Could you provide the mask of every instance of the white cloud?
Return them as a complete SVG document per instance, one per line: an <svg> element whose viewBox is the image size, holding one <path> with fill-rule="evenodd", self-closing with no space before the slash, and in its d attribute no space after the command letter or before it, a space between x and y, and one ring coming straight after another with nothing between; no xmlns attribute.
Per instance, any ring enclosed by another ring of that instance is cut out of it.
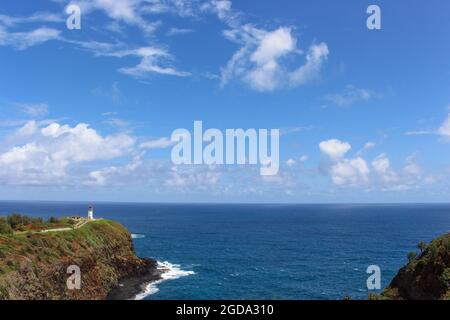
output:
<svg viewBox="0 0 450 320"><path fill-rule="evenodd" d="M35 121L30 121L24 126L17 130L13 136L17 141L14 145L5 149L0 155L0 180L4 184L33 184L37 185L54 184L61 184L67 177L67 171L72 165L101 160L108 160L126 155L131 149L135 143L135 139L130 136L121 134L102 137L98 132L82 122L74 127L53 123L44 127L39 127Z"/></svg>
<svg viewBox="0 0 450 320"><path fill-rule="evenodd" d="M369 176L370 170L365 160L360 157L349 159L344 158L345 154L351 149L351 145L347 142L336 139L332 139L320 142L319 147L322 153L330 157L331 163L328 164L326 169L331 178L333 183L340 186L347 185L353 186L365 184L369 181Z"/></svg>
<svg viewBox="0 0 450 320"><path fill-rule="evenodd" d="M377 145L375 144L377 143L373 142L370 141L366 143L363 148L364 150L368 150L373 148Z"/></svg>
<svg viewBox="0 0 450 320"><path fill-rule="evenodd" d="M364 154L367 151L376 147L377 144L374 142L370 141L366 143L363 147L363 148L360 149L357 154L360 155Z"/></svg>
<svg viewBox="0 0 450 320"><path fill-rule="evenodd" d="M165 186L177 189L190 189L207 190L216 185L219 181L223 173L204 167L198 170L193 167L172 167L166 180L164 184Z"/></svg>
<svg viewBox="0 0 450 320"><path fill-rule="evenodd" d="M302 155L299 159L299 161L304 162L308 161L309 157L306 155Z"/></svg>
<svg viewBox="0 0 450 320"><path fill-rule="evenodd" d="M375 172L380 176L383 181L388 183L393 182L397 182L398 178L397 174L393 171L391 169L390 161L386 154L383 153L376 157L372 162L372 166Z"/></svg>
<svg viewBox="0 0 450 320"><path fill-rule="evenodd" d="M415 156L409 156L406 160L406 164L403 169L403 171L407 176L419 179L422 175L423 174L423 170L421 166L417 163L416 158Z"/></svg>
<svg viewBox="0 0 450 320"><path fill-rule="evenodd" d="M352 159L344 159L340 160L332 165L329 170L330 175L334 184L339 185L359 185L367 183L369 179L368 175L370 170L365 160L359 157Z"/></svg>
<svg viewBox="0 0 450 320"><path fill-rule="evenodd" d="M293 159L289 159L286 161L286 165L290 167L294 166L296 163L297 162Z"/></svg>
<svg viewBox="0 0 450 320"><path fill-rule="evenodd" d="M123 166L112 166L90 172L89 175L89 179L83 182L84 185L93 186L107 186L115 185L119 182L129 182L131 176L137 173L138 169L143 165L142 156L145 154L140 154L135 156L130 163ZM137 178L135 175L133 178Z"/></svg>
<svg viewBox="0 0 450 320"><path fill-rule="evenodd" d="M357 102L362 101L368 101L377 95L372 91L367 89L361 89L356 87L352 85L348 85L342 93L331 94L326 96L325 95L325 99L339 106L349 106Z"/></svg>
<svg viewBox="0 0 450 320"><path fill-rule="evenodd" d="M173 143L170 139L166 137L164 137L154 140L147 141L140 144L139 147L141 149L163 149L171 146Z"/></svg>
<svg viewBox="0 0 450 320"><path fill-rule="evenodd" d="M408 131L404 133L404 134L408 136L425 135L438 135L443 137L447 140L450 141L450 112L447 117L444 121L439 128L430 130L424 130Z"/></svg>
<svg viewBox="0 0 450 320"><path fill-rule="evenodd" d="M376 174L374 184L378 178L381 190L388 191L406 191L418 187L421 183L432 184L437 180L432 176L425 176L422 167L418 164L415 155L406 158L404 167L400 170L394 170L391 166L390 161L386 154L383 153L376 157L372 162L372 166Z"/></svg>
<svg viewBox="0 0 450 320"><path fill-rule="evenodd" d="M44 116L48 114L48 107L47 103L26 104L20 103L16 103L15 105L20 108L22 112L31 117L37 117Z"/></svg>
<svg viewBox="0 0 450 320"><path fill-rule="evenodd" d="M177 76L182 77L186 77L192 75L188 72L177 70L168 64L173 60L173 57L165 48L153 46L148 46L131 49L124 49L124 45L121 43L114 43L116 44L91 41L85 42L81 41L65 40L66 42L74 44L92 52L97 57L103 56L119 58L123 58L131 56L137 57L141 59L137 65L133 67L124 67L119 69L118 71L124 74L137 78L143 78L151 74L157 74Z"/></svg>
<svg viewBox="0 0 450 320"><path fill-rule="evenodd" d="M77 1L71 1L71 3L79 5L81 7L83 14L88 14L95 10L100 10L112 19L136 26L142 29L146 33L152 33L156 28L159 23L157 22L148 22L144 17L143 19L140 9L140 5L148 1L142 0L81 0Z"/></svg>
<svg viewBox="0 0 450 320"><path fill-rule="evenodd" d="M9 32L4 28L0 25L0 45L7 45L12 46L20 50L26 49L30 47L38 45L51 40L55 40L60 39L60 31L55 29L45 27L41 27L31 31L23 32Z"/></svg>
<svg viewBox="0 0 450 320"><path fill-rule="evenodd" d="M450 138L450 113L447 118L438 130L438 134L445 137Z"/></svg>
<svg viewBox="0 0 450 320"><path fill-rule="evenodd" d="M188 34L194 32L194 30L193 29L183 28L171 28L167 33L168 36L172 36Z"/></svg>
<svg viewBox="0 0 450 320"><path fill-rule="evenodd" d="M240 23L239 18L241 14L232 10L232 5L231 1L227 0L212 0L201 5L200 10L213 13L217 15L219 19L223 21L232 27L237 27Z"/></svg>
<svg viewBox="0 0 450 320"><path fill-rule="evenodd" d="M111 52L104 55L108 55L117 57L136 56L141 58L140 63L134 67L119 68L119 72L135 77L141 78L148 74L154 73L174 76L185 77L190 76L190 72L179 71L172 67L168 66L163 66L160 64L172 59L172 57L165 49L156 47L142 47L134 50L130 50Z"/></svg>
<svg viewBox="0 0 450 320"><path fill-rule="evenodd" d="M305 64L297 69L292 71L282 61L289 56L297 55L301 52L296 47L297 40L293 37L291 28L285 27L280 27L272 31L258 29L251 25L245 25L237 29L227 30L224 35L229 39L243 45L233 56L221 71L221 84L225 85L233 78L237 77L246 83L252 88L259 91L271 91L286 86L296 86L305 84L318 77L323 61L327 59L329 52L326 43L315 44L310 47L307 55Z"/></svg>
<svg viewBox="0 0 450 320"><path fill-rule="evenodd" d="M245 78L250 86L256 90L269 91L274 89L280 85L281 77L280 71L279 59L293 51L296 45L296 42L291 35L291 30L288 28L280 28L272 32L268 32L261 40L257 48L250 56L250 60L255 66L246 74Z"/></svg>
<svg viewBox="0 0 450 320"><path fill-rule="evenodd" d="M186 17L195 16L196 7L197 1L187 0L146 0L142 2L142 5L139 10L143 14L153 14L170 13L178 15L181 17Z"/></svg>
<svg viewBox="0 0 450 320"><path fill-rule="evenodd" d="M64 17L60 14L56 14L49 12L37 12L29 16L11 16L0 14L0 23L6 26L10 27L15 26L19 24L31 23L42 22L55 23L59 23L64 21Z"/></svg>
<svg viewBox="0 0 450 320"><path fill-rule="evenodd" d="M301 85L305 84L314 80L318 78L324 61L328 60L329 51L328 46L323 42L319 44L314 44L309 47L308 53L306 57L306 63L293 72L289 75L290 79L290 83L292 86Z"/></svg>
<svg viewBox="0 0 450 320"><path fill-rule="evenodd" d="M303 85L315 79L319 76L323 62L327 59L329 52L327 45L323 43L311 45L307 54L305 64L295 69L289 67L287 59L303 53L297 47L297 40L293 35L291 28L282 26L270 31L258 28L251 24L241 24L241 13L233 11L231 1L225 0L214 0L202 5L201 10L215 13L219 19L225 22L230 29L224 31L225 38L236 43L241 46L233 55L225 67L221 68L221 86L225 85L234 78L238 79L257 91L270 91L284 87Z"/></svg>
<svg viewBox="0 0 450 320"><path fill-rule="evenodd" d="M343 142L337 139L331 139L329 140L320 142L319 147L322 153L323 153L328 156L332 159L334 160L342 158L351 148L350 144L346 142Z"/></svg>

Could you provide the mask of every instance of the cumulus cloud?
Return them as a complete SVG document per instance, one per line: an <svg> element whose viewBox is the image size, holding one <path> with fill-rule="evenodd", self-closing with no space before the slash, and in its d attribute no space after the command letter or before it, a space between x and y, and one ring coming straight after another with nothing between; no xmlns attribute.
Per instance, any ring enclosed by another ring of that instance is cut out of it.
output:
<svg viewBox="0 0 450 320"><path fill-rule="evenodd" d="M430 184L434 182L433 176L426 175L423 169L418 163L415 155L410 156L405 159L405 164L401 169L395 170L392 166L387 154L382 153L375 157L369 165L359 151L357 156L353 158L346 157L346 155L351 148L351 144L335 139L331 139L326 141L322 141L319 145L320 151L328 157L329 162L324 163L322 168L328 174L335 185L342 186L366 186L373 189L377 188L384 191L402 191L409 190L423 183ZM372 147L372 143L368 146ZM367 147L368 143L364 146Z"/></svg>
<svg viewBox="0 0 450 320"><path fill-rule="evenodd" d="M133 157L132 161L130 163L123 166L111 166L89 172L89 178L84 181L83 180L83 184L89 186L107 186L116 185L119 183L123 183L127 184L130 180L137 181L141 175L138 171L139 168L141 168L143 162L142 159L144 153L142 153Z"/></svg>
<svg viewBox="0 0 450 320"><path fill-rule="evenodd" d="M168 177L164 183L165 186L170 187L177 189L194 188L200 190L209 190L212 186L216 186L222 176L222 172L214 170L208 167L203 166L202 168L187 167L183 167L173 166L170 171Z"/></svg>
<svg viewBox="0 0 450 320"><path fill-rule="evenodd" d="M297 68L293 68L289 65L287 60L300 55L302 51L297 48L297 40L294 36L291 27L281 26L273 30L265 30L250 24L242 24L240 12L233 11L231 1L225 0L213 0L203 5L202 9L216 14L220 20L226 23L229 29L224 31L225 38L240 45L240 47L221 70L221 85L223 86L233 79L239 79L255 90L262 91L271 91L283 87L303 85L318 78L324 61L328 58L329 52L328 46L324 43L315 44L311 45L306 56L305 63Z"/></svg>
<svg viewBox="0 0 450 320"><path fill-rule="evenodd" d="M376 157L372 162L372 166L374 170L384 182L388 183L395 182L398 180L398 176L391 168L390 161L386 154L383 153Z"/></svg>
<svg viewBox="0 0 450 320"><path fill-rule="evenodd" d="M387 155L383 153L376 157L372 162L372 166L377 176L374 177L375 180L379 180L378 183L382 190L387 191L404 191L416 188L422 183L429 184L433 184L436 180L433 176L424 174L424 170L417 162L417 158L413 155L406 158L405 164L401 170L396 170L392 167L389 159Z"/></svg>
<svg viewBox="0 0 450 320"><path fill-rule="evenodd" d="M322 153L326 155L332 159L335 160L342 158L351 148L350 144L346 142L343 142L337 139L331 139L329 140L320 142L319 147Z"/></svg>
<svg viewBox="0 0 450 320"><path fill-rule="evenodd" d="M370 170L365 160L359 157L352 159L343 159L336 162L332 164L329 170L330 175L334 184L339 185L359 185L367 183L369 179L368 175Z"/></svg>
<svg viewBox="0 0 450 320"><path fill-rule="evenodd" d="M345 155L351 148L350 144L337 139L330 139L319 143L319 148L323 154L329 157L332 162L328 164L326 169L331 178L333 183L337 185L349 185L353 186L357 185L366 184L369 180L369 175L370 171L369 167L364 159L360 157L358 157L351 159L346 159Z"/></svg>
<svg viewBox="0 0 450 320"><path fill-rule="evenodd" d="M323 64L328 58L329 52L328 46L324 42L317 44L311 45L308 51L306 58L306 63L293 72L289 74L290 84L294 86L297 85L302 85L314 80L318 78Z"/></svg>
<svg viewBox="0 0 450 320"><path fill-rule="evenodd" d="M15 144L0 153L0 181L5 184L58 184L67 178L67 171L72 165L77 164L102 160L108 160L124 156L132 147L135 143L135 139L130 136L121 134L102 137L95 129L90 128L87 124L81 123L73 127L53 123L40 128L35 121L30 121L14 133Z"/></svg>
<svg viewBox="0 0 450 320"><path fill-rule="evenodd" d="M284 62L283 64L283 59L293 55L298 55L299 51L296 46L297 41L292 34L292 29L285 27L280 27L272 31L267 31L255 28L249 24L240 28L240 31L232 30L225 33L226 37L237 42L243 43L243 45L233 56L221 72L221 81L222 85L226 85L230 79L237 77L246 83L252 88L259 91L271 91L284 86L293 86L302 85L318 77L322 64L327 59L329 52L326 43L313 44L309 49L304 65L295 70L290 70Z"/></svg>
<svg viewBox="0 0 450 320"><path fill-rule="evenodd" d="M295 70L290 70L284 60L286 57L298 55L300 51L297 48L297 41L292 34L291 28L285 27L280 27L272 31L268 31L257 28L251 25L246 25L239 28L225 32L225 36L229 39L243 45L233 56L221 71L221 84L224 85L234 78L239 78L247 84L253 89L260 91L271 91L284 86L293 86L302 85L318 77L322 64L327 59L329 52L326 43L313 44L309 49L304 65Z"/></svg>
<svg viewBox="0 0 450 320"><path fill-rule="evenodd" d="M293 159L289 159L286 161L286 165L290 167L294 166L296 163L297 162Z"/></svg>

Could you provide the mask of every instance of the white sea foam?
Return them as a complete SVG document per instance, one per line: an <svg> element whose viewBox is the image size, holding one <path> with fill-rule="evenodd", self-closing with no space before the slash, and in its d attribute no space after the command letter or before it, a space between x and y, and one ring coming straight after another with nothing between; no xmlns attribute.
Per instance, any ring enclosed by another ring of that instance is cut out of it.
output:
<svg viewBox="0 0 450 320"><path fill-rule="evenodd" d="M146 237L145 235L141 234L131 234L132 239L141 239Z"/></svg>
<svg viewBox="0 0 450 320"><path fill-rule="evenodd" d="M195 274L195 271L188 271L182 270L178 264L172 264L166 261L165 262L161 262L157 261L157 269L162 271L161 279L152 283L148 284L143 292L135 296L135 300L141 300L150 295L157 293L160 289L156 286L164 281L178 279L178 278Z"/></svg>

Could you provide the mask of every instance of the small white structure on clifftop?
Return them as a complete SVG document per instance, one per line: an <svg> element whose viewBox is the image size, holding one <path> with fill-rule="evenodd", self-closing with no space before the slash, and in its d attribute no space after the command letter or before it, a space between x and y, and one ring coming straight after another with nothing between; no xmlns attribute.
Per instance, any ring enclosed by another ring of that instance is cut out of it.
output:
<svg viewBox="0 0 450 320"><path fill-rule="evenodd" d="M94 213L93 206L91 205L89 205L88 210L88 220L94 220Z"/></svg>

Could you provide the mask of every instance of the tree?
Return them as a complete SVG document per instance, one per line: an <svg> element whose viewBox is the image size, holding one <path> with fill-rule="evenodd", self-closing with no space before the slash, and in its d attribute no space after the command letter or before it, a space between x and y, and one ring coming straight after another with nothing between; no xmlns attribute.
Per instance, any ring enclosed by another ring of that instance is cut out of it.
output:
<svg viewBox="0 0 450 320"><path fill-rule="evenodd" d="M12 214L7 217L7 221L13 230L17 230L21 226L29 224L31 221L31 219L29 217L23 216L19 214Z"/></svg>
<svg viewBox="0 0 450 320"><path fill-rule="evenodd" d="M422 253L426 250L427 246L425 242L421 241L421 243L420 241L417 247L420 249L421 253Z"/></svg>
<svg viewBox="0 0 450 320"><path fill-rule="evenodd" d="M59 222L59 219L55 217L53 217L53 216L49 218L48 222L52 224L55 224Z"/></svg>

